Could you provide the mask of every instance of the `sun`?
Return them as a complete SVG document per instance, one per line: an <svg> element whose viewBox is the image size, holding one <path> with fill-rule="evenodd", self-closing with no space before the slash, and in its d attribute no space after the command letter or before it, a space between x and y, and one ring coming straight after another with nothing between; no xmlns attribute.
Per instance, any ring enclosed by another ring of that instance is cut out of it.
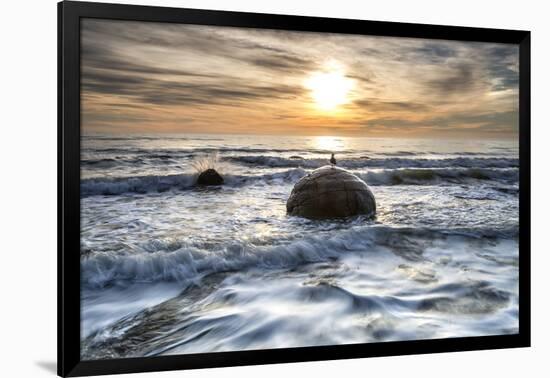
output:
<svg viewBox="0 0 550 378"><path fill-rule="evenodd" d="M310 91L313 99L318 109L326 111L333 111L340 106L349 102L349 94L354 85L353 80L347 77L342 69L332 64L328 69L312 73L306 81L305 85Z"/></svg>

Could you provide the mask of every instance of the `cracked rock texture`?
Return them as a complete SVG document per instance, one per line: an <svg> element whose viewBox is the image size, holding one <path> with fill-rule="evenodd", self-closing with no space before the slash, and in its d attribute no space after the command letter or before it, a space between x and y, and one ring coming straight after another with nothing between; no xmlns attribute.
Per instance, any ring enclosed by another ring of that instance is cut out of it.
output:
<svg viewBox="0 0 550 378"><path fill-rule="evenodd" d="M336 218L358 215L374 216L376 212L376 203L373 195L364 181L346 170L333 166L324 166L315 170L298 181L294 187L287 201L287 214L315 219Z"/></svg>

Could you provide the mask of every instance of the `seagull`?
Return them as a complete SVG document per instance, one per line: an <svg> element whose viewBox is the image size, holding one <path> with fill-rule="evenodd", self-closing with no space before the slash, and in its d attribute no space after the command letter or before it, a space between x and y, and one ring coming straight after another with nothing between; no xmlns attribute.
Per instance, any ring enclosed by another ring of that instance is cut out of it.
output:
<svg viewBox="0 0 550 378"><path fill-rule="evenodd" d="M334 153L332 153L331 156L330 161L331 165L336 165L336 163L337 165L336 160L334 156Z"/></svg>

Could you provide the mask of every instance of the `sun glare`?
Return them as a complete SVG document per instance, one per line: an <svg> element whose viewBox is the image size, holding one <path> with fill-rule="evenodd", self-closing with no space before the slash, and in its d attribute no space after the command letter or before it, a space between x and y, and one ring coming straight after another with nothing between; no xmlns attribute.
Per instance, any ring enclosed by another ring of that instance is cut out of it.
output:
<svg viewBox="0 0 550 378"><path fill-rule="evenodd" d="M319 149L324 150L335 152L343 150L345 146L344 139L331 136L319 136L313 139L314 147Z"/></svg>
<svg viewBox="0 0 550 378"><path fill-rule="evenodd" d="M333 111L339 106L349 102L349 93L353 86L353 80L346 77L342 69L332 64L327 70L315 72L306 80L306 87L311 91L311 95L317 107L322 110L327 111Z"/></svg>

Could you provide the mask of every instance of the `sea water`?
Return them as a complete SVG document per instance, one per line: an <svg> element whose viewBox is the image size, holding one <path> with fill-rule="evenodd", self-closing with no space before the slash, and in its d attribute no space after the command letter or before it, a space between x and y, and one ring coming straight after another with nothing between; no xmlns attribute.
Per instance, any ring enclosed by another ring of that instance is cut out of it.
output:
<svg viewBox="0 0 550 378"><path fill-rule="evenodd" d="M425 339L518 333L518 141L397 139L377 138L190 135L83 136L81 144L81 249L81 308L82 359L95 359ZM286 215L286 201L295 183L313 169L326 165L333 151L339 166L353 172L369 185L377 201L377 215L373 220L360 217L330 220L310 220ZM224 176L224 185L217 187L195 187L197 162L208 161Z"/></svg>

